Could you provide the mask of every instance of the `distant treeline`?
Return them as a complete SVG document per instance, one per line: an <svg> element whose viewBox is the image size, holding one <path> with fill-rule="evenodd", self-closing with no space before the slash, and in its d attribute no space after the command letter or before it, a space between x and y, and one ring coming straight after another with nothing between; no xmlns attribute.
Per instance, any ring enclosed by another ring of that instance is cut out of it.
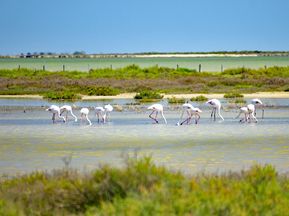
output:
<svg viewBox="0 0 289 216"><path fill-rule="evenodd" d="M0 58L98 58L103 57L107 58L128 57L135 57L143 55L172 55L185 54L183 55L190 54L195 54L208 55L212 54L221 55L249 55L272 56L289 56L289 51L269 51L249 50L245 50L241 51L222 51L200 52L149 52L127 53L106 53L92 54L88 54L83 51L76 51L72 53L65 53L43 52L32 52L22 53L15 55L0 55Z"/></svg>

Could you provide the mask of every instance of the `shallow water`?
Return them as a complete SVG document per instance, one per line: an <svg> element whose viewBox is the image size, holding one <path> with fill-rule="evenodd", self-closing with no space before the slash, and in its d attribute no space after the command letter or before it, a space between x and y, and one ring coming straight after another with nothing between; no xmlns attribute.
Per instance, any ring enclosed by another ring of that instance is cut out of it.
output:
<svg viewBox="0 0 289 216"><path fill-rule="evenodd" d="M187 68L199 70L199 64L202 64L202 71L221 71L221 68L225 69L230 68L244 67L255 68L274 66L289 66L289 56L260 56L258 57L180 57L141 58L98 58L94 59L86 58L76 59L78 58L66 59L20 59L22 58L14 59L0 59L0 69L9 69L21 67L22 68L28 68L42 70L44 65L46 70L53 71L62 71L64 64L66 70L88 71L93 68L119 68L134 64L144 67L149 67L157 65L167 67L176 68L177 66Z"/></svg>
<svg viewBox="0 0 289 216"><path fill-rule="evenodd" d="M124 164L124 155L150 155L157 164L164 165L174 170L181 170L187 173L193 173L201 171L214 172L221 172L231 170L239 170L248 167L256 162L262 164L269 163L274 165L281 172L289 172L289 106L288 99L263 99L266 105L265 118L260 118L261 113L257 111L258 123L240 123L234 118L237 114L237 109L228 109L225 102L225 109L222 111L225 121L218 120L214 123L210 118L210 109L202 104L197 105L203 109L200 124L176 126L180 112L177 106L165 106L165 115L168 121L168 125L160 124L152 124L144 105L139 107L138 111L128 108L121 112L113 112L109 124L99 124L91 111L90 115L93 125L88 127L85 122L73 122L71 117L68 123L59 122L52 124L50 113L44 111L45 107L50 102L39 100L14 100L0 99L0 173L14 174L28 172L35 170L50 170L56 168L60 168L64 166L62 159L72 157L71 166L84 170L95 168L104 163L120 166ZM77 102L78 106L101 104L106 102L88 101L90 102ZM130 101L123 100L119 101L115 100L113 103L125 104ZM79 117L79 107L74 113ZM22 107L26 108L25 113Z"/></svg>

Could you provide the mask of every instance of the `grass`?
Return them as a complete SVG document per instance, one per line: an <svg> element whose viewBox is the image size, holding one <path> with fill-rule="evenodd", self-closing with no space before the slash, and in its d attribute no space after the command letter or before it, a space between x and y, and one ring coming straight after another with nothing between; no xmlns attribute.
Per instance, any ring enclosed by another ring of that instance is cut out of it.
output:
<svg viewBox="0 0 289 216"><path fill-rule="evenodd" d="M48 92L43 95L44 97L44 98L52 100L74 100L81 99L81 96L72 92L66 91L62 92Z"/></svg>
<svg viewBox="0 0 289 216"><path fill-rule="evenodd" d="M228 93L224 94L224 98L242 98L245 96L239 93L233 92L232 93Z"/></svg>
<svg viewBox="0 0 289 216"><path fill-rule="evenodd" d="M11 70L5 69L0 69L0 94L46 94L51 92L66 91L73 92L74 94L93 95L114 95L123 92L138 92L142 90L148 90L166 93L217 93L232 92L249 93L261 91L288 91L289 87L289 67L272 67L256 69L243 68L227 69L223 72L207 73L205 72L199 73L194 70L183 68L172 68L153 66L155 67L141 68L136 65L130 65L123 68L110 69L112 68L93 69L88 72L70 71L51 72L39 70L23 69L15 69Z"/></svg>
<svg viewBox="0 0 289 216"><path fill-rule="evenodd" d="M113 168L106 165L90 173L83 174L68 168L57 170L51 173L43 172L37 172L9 179L0 179L0 215L7 215L287 215L289 210L289 180L287 176L278 174L272 165L261 166L257 165L252 166L249 170L237 172L230 172L222 174L206 174L202 173L191 176L187 176L178 172L173 172L163 167L156 166L149 157L138 159L127 159L125 168Z"/></svg>
<svg viewBox="0 0 289 216"><path fill-rule="evenodd" d="M134 99L140 100L140 102L151 102L158 101L163 98L163 96L156 92L149 90L144 90L140 92L135 95Z"/></svg>
<svg viewBox="0 0 289 216"><path fill-rule="evenodd" d="M171 97L172 98L168 98L168 103L173 104L182 104L186 102L186 99L185 98L181 98Z"/></svg>
<svg viewBox="0 0 289 216"><path fill-rule="evenodd" d="M202 102L209 100L208 99L208 98L202 95L198 95L200 96L193 97L190 99L191 101Z"/></svg>

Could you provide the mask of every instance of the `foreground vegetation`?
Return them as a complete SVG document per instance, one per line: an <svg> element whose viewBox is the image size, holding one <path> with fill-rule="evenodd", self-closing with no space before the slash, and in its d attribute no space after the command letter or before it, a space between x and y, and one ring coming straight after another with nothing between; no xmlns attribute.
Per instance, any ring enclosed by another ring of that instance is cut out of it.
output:
<svg viewBox="0 0 289 216"><path fill-rule="evenodd" d="M82 174L74 170L67 168L50 173L38 172L10 179L1 179L0 190L0 215L109 215L287 215L289 210L289 178L283 175L279 175L272 166L268 165L263 166L255 165L248 170L235 173L231 172L224 174L200 174L189 177L182 174L170 171L163 167L159 167L153 164L150 158L146 157L141 159L128 159L125 167L120 169L104 166L90 173Z"/></svg>
<svg viewBox="0 0 289 216"><path fill-rule="evenodd" d="M0 70L0 94L35 94L48 95L47 97L55 98L55 92L60 92L60 95L64 95L68 92L77 97L81 95L115 95L124 92L139 92L145 90L156 91L162 93L227 93L231 92L248 93L262 91L289 91L289 67L274 67L255 69L244 68L228 69L223 72L210 73L202 72L200 73L195 70L180 68L177 69L157 66L146 68L141 68L135 65L131 65L123 68L115 69L106 68L90 70L88 73L75 71L61 72L36 71L30 69Z"/></svg>

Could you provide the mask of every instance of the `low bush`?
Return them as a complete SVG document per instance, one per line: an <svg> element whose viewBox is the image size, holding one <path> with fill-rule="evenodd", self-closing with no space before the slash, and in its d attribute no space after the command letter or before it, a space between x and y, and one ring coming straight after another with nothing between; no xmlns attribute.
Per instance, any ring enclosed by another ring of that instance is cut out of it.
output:
<svg viewBox="0 0 289 216"><path fill-rule="evenodd" d="M202 95L200 95L195 97L194 97L190 99L191 101L202 102L209 100L208 99L208 98Z"/></svg>
<svg viewBox="0 0 289 216"><path fill-rule="evenodd" d="M119 94L120 91L117 89L110 87L86 87L88 88L84 88L84 92L88 95L93 96L91 95L98 96L111 96Z"/></svg>
<svg viewBox="0 0 289 216"><path fill-rule="evenodd" d="M185 103L186 100L184 98L180 98L172 97L170 98L168 98L168 103L173 104L180 104Z"/></svg>
<svg viewBox="0 0 289 216"><path fill-rule="evenodd" d="M43 94L43 97L47 99L54 100L74 100L81 99L81 96L70 91L61 91L57 92L48 92Z"/></svg>
<svg viewBox="0 0 289 216"><path fill-rule="evenodd" d="M231 172L219 174L199 174L187 176L179 172L174 172L164 167L157 167L149 157L137 159L127 159L126 164L123 168L115 168L105 165L98 169L89 173L83 174L68 168L51 172L53 173L37 172L12 178L0 178L0 215L7 215L287 215L289 211L289 179L287 175L280 174L270 165L254 165L250 169L237 172Z"/></svg>
<svg viewBox="0 0 289 216"><path fill-rule="evenodd" d="M162 95L154 91L144 90L135 95L134 99L162 99L163 97Z"/></svg>
<svg viewBox="0 0 289 216"><path fill-rule="evenodd" d="M231 93L228 93L224 94L224 98L242 98L245 96L239 93L233 93L235 92Z"/></svg>

